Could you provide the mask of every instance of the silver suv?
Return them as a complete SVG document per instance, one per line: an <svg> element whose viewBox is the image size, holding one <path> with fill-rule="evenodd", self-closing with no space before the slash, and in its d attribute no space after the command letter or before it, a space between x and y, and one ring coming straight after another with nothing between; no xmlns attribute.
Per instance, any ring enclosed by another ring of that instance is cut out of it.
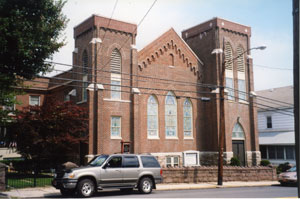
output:
<svg viewBox="0 0 300 199"><path fill-rule="evenodd" d="M157 183L162 183L162 170L158 162L154 156L148 155L122 154L115 154L111 155L101 155L97 156L84 167L81 167L68 170L63 170L55 174L52 184L55 188L60 189L62 195L71 196L69 195L77 194L82 197L91 197L96 191L104 189L121 189L121 191L130 191L136 188L143 194L148 194L152 192L152 189L155 189Z"/></svg>

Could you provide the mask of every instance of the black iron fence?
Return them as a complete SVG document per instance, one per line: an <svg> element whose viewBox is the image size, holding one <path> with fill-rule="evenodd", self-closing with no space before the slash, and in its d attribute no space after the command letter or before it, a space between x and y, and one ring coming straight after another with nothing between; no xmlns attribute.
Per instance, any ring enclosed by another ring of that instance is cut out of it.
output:
<svg viewBox="0 0 300 199"><path fill-rule="evenodd" d="M13 171L7 171L6 176L6 187L9 189L22 188L35 187L39 187L50 186L53 178L53 175L50 173L45 173L35 174L34 172L32 173L21 173Z"/></svg>

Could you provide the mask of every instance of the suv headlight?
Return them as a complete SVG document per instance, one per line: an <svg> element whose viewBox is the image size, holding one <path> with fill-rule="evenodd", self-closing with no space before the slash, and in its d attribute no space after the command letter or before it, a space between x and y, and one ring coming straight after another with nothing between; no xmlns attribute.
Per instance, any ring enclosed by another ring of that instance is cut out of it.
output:
<svg viewBox="0 0 300 199"><path fill-rule="evenodd" d="M71 179L75 177L75 174L73 173L66 173L65 176L65 178L71 178Z"/></svg>

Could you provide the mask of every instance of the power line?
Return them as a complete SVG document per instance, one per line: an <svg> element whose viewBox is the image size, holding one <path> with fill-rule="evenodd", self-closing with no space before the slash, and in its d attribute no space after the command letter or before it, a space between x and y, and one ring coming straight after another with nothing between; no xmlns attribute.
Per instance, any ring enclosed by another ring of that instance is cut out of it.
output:
<svg viewBox="0 0 300 199"><path fill-rule="evenodd" d="M171 82L174 84L189 85L197 86L211 88L215 88L220 87L220 86L209 84L196 83L192 82L179 81L161 78L151 77L152 76L135 75L127 73L122 72L119 74L122 74L130 76L140 77L148 79L152 79L157 80ZM286 105L293 106L293 104L291 104L277 100L260 96L256 96L257 99L262 100L268 100L272 101L269 103L280 105L277 103L280 103ZM76 65L65 64L61 63L53 62L48 62L54 64L67 66L70 67L84 68L84 67ZM228 87L224 87L230 90L236 91L240 93L242 93L247 95L250 93ZM144 80L136 79L136 81L142 81L147 82L147 80ZM103 70L102 72L111 73L111 71L107 71ZM156 82L154 83L159 83L163 84L164 83L166 84L166 82ZM120 78L125 80L129 80L131 79ZM75 71L74 73L76 73ZM81 74L83 74L82 72ZM262 99L259 99L260 98Z"/></svg>
<svg viewBox="0 0 300 199"><path fill-rule="evenodd" d="M261 68L265 68L275 70L286 70L291 71L294 69L286 68L280 68L267 66L263 65L253 64L253 66L260 67Z"/></svg>
<svg viewBox="0 0 300 199"><path fill-rule="evenodd" d="M267 107L272 109L267 109L256 106L256 107L261 109L263 110L272 111L284 114L290 116L294 116L292 115L283 113L283 112L287 112L292 113L288 111L284 111L280 109L262 104L256 102L252 102L257 105ZM117 86L128 88L137 88L147 90L154 90L165 91L169 91L171 90L164 89L160 89L144 87L135 87L129 86L119 85ZM86 87L78 85L72 85L59 83L55 82L52 82L48 84L50 84L58 85L63 86L69 86L82 88L86 89ZM74 82L72 81L83 83L94 83L92 82L88 82L80 80L76 80L64 78L58 78L58 77L55 79L62 80L66 80L70 82L68 83ZM175 92L191 92L199 94L211 94L213 93L207 92L198 92L182 90L172 90ZM131 93L130 91L118 90L108 89L104 89L107 90L121 92L127 92ZM47 84L49 83L47 82L38 81L32 80L28 80L30 81ZM188 96L184 96L176 95L176 97L186 97L196 99L198 98ZM233 97L236 99L245 101L246 102L250 102L244 99L232 96ZM103 83L103 85L106 85L115 86L117 85ZM149 93L141 92L141 94L152 94L154 93ZM164 94L155 93L155 95L162 95ZM227 95L230 96L232 95Z"/></svg>
<svg viewBox="0 0 300 199"><path fill-rule="evenodd" d="M132 33L133 36L136 32L137 30L137 29L141 24L149 13L150 11L153 7L157 1L158 0L154 0L154 1L146 13L138 24L135 29ZM129 36L128 38L118 50L119 51L121 50L128 41L130 38ZM100 71L106 67L107 67L107 66L110 62L109 60L101 69L100 67Z"/></svg>
<svg viewBox="0 0 300 199"><path fill-rule="evenodd" d="M110 23L116 8L117 4L118 4L118 0L116 0L113 8L111 16L108 23L107 28L109 28ZM107 31L105 31L102 41L104 41L106 34Z"/></svg>

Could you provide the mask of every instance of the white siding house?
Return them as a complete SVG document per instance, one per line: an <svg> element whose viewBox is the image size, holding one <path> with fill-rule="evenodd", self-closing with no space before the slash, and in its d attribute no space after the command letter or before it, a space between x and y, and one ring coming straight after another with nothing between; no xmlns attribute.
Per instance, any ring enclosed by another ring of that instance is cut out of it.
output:
<svg viewBox="0 0 300 199"><path fill-rule="evenodd" d="M272 164L276 165L287 162L295 165L295 136L294 129L293 96L293 89L292 85L287 87L283 87L260 91L255 92L257 93L258 117L259 142L262 159L268 159Z"/></svg>

